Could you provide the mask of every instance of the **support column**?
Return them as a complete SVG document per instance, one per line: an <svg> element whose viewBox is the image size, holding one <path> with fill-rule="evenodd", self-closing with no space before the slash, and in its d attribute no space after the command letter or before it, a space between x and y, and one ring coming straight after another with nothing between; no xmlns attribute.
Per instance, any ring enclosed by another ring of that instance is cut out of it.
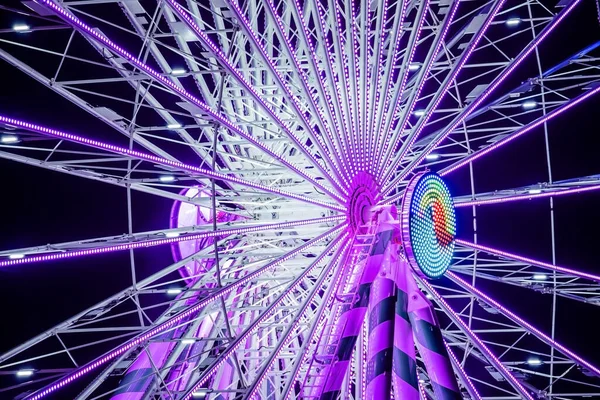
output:
<svg viewBox="0 0 600 400"><path fill-rule="evenodd" d="M437 400L460 400L461 396L446 347L444 343L441 331L432 305L418 288L416 283L412 277L406 281L410 289L408 301L408 314L419 353L423 359Z"/></svg>

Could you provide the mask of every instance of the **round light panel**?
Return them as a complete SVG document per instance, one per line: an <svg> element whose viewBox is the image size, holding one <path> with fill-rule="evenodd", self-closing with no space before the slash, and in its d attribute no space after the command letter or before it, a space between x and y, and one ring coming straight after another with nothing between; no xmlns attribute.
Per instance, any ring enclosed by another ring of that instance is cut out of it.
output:
<svg viewBox="0 0 600 400"><path fill-rule="evenodd" d="M413 268L419 275L431 279L439 278L446 272L451 263L455 245L456 225L455 210L452 198L446 185L439 175L429 172L425 172L414 177L407 187L402 204L401 224L403 246L407 259Z"/></svg>

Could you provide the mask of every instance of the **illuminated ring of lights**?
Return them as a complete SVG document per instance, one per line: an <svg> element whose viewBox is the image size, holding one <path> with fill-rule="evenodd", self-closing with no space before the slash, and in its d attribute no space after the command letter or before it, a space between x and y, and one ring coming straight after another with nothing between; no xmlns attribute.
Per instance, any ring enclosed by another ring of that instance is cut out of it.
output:
<svg viewBox="0 0 600 400"><path fill-rule="evenodd" d="M420 276L432 279L440 278L449 268L453 255L455 245L456 225L455 209L451 195L446 185L439 175L429 172L425 172L415 176L406 189L402 204L401 222L403 247L407 258L412 267Z"/></svg>

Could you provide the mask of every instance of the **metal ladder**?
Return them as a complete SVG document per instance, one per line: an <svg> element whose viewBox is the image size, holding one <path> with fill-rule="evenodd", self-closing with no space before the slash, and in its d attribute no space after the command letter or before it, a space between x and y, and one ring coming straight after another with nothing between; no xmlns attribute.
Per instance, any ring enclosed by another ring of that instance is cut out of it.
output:
<svg viewBox="0 0 600 400"><path fill-rule="evenodd" d="M364 273L365 266L374 245L376 228L378 224L374 221L362 226L364 233L356 234L350 251L347 256L344 264L349 267L333 300L330 314L334 318L327 318L318 332L320 333L309 363L301 368L301 376L305 376L298 399L318 399L321 395L325 381L329 373L330 367L336 360L341 337L345 327L339 325L340 316L351 307L358 299L358 287Z"/></svg>

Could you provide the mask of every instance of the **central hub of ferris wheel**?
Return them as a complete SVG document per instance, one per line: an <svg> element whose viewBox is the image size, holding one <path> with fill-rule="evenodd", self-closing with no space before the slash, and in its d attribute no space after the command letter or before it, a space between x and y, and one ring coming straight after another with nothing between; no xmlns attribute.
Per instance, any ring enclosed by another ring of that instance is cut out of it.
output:
<svg viewBox="0 0 600 400"><path fill-rule="evenodd" d="M352 181L351 188L352 192L347 203L348 217L351 229L356 232L362 226L368 223L371 217L370 211L371 207L375 205L375 200L378 188L376 183L372 176L365 172L359 172Z"/></svg>

